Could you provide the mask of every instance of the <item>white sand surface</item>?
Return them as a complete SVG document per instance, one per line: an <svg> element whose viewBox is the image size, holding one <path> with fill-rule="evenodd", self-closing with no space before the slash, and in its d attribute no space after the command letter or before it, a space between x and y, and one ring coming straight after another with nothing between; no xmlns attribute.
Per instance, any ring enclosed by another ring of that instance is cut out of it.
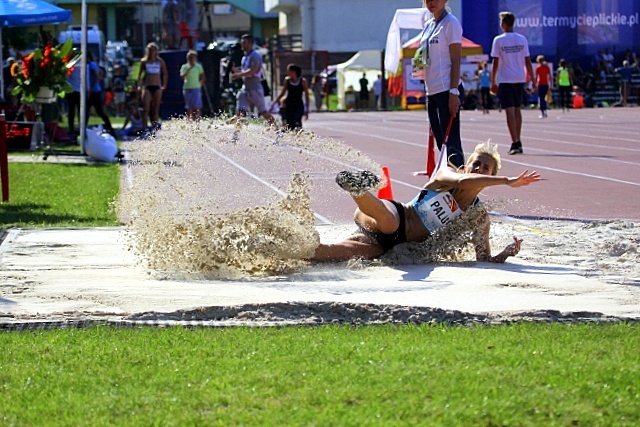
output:
<svg viewBox="0 0 640 427"><path fill-rule="evenodd" d="M542 312L547 318L564 314L590 318L605 316L640 318L640 267L638 249L638 224L622 221L598 222L528 220L494 217L493 238L496 245L516 234L525 239L522 252L504 264L490 264L467 261L406 266L347 263L311 265L286 275L228 280L150 273L139 263L128 247L123 228L9 230L0 248L0 323L48 320L108 319L188 319L268 321L272 319L293 319L297 322L367 319L371 321L398 321L398 314L409 309L414 321L432 320L453 313L453 318L474 314L494 318L528 318ZM352 231L352 226L318 226L321 240L341 239ZM419 317L427 309L431 310L429 317Z"/></svg>
<svg viewBox="0 0 640 427"><path fill-rule="evenodd" d="M8 230L0 247L0 323L102 319L121 321L127 319L277 322L369 321L373 322L442 321L449 319L557 319L564 318L597 319L607 316L640 319L640 255L638 251L640 224L627 221L579 221L544 219L522 219L493 215L490 239L495 254L516 236L525 239L521 253L504 264L476 263L470 253L461 253L454 262L427 262L401 250L379 261L310 265L305 262L320 241L331 242L345 238L355 227L335 225L321 214L335 209L334 194L349 203L348 196L335 190L334 175L341 168L379 170L379 165L346 145L309 134L280 134L256 125L244 126L203 120L197 123L171 120L155 140L133 143L124 173L119 212L134 240L125 238L125 228Z"/></svg>

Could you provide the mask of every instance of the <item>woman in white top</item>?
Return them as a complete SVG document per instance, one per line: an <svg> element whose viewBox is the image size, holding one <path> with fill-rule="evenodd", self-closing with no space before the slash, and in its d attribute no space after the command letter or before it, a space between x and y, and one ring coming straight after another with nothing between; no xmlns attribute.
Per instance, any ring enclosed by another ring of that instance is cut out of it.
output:
<svg viewBox="0 0 640 427"><path fill-rule="evenodd" d="M141 60L137 84L138 91L142 91L141 96L143 111L143 124L146 129L149 117L154 127L158 127L160 105L162 97L163 90L166 90L168 82L168 74L166 65L163 59L158 56L158 46L154 43L149 43L146 48L145 56Z"/></svg>
<svg viewBox="0 0 640 427"><path fill-rule="evenodd" d="M447 144L449 156L448 161L457 167L464 165L464 154L462 149L460 131L460 123L458 113L461 103L460 67L462 52L462 27L458 19L445 9L448 0L423 0L423 4L433 16L426 24L419 44L422 51L422 61L425 67L425 82L427 98L427 106L430 125L437 142L438 148L442 146L451 114L455 117L451 129Z"/></svg>

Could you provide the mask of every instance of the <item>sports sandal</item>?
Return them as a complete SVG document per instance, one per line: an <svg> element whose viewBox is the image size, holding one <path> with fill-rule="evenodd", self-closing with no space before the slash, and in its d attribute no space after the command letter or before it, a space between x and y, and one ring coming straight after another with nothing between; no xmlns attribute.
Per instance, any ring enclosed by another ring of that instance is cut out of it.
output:
<svg viewBox="0 0 640 427"><path fill-rule="evenodd" d="M364 170L355 172L343 171L336 176L336 183L343 189L353 196L360 196L369 190L377 187L380 183L380 179L371 171Z"/></svg>

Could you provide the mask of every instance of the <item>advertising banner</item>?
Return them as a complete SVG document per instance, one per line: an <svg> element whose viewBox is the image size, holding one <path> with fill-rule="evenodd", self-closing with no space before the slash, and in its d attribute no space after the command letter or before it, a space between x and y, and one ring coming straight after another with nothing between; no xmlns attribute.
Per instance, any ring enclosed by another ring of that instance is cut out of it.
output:
<svg viewBox="0 0 640 427"><path fill-rule="evenodd" d="M552 58L562 57L578 60L591 56L599 50L608 48L619 57L628 49L637 53L640 52L640 0L501 0L497 1L483 0L462 0L464 35L482 44L485 49L490 48L493 37L501 33L498 14L502 11L510 11L516 15L515 31L527 37L532 55L543 54Z"/></svg>

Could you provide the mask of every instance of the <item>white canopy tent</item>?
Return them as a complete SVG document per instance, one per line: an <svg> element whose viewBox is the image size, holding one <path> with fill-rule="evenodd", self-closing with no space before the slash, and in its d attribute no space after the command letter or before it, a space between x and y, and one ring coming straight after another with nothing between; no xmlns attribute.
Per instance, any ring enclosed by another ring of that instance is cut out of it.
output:
<svg viewBox="0 0 640 427"><path fill-rule="evenodd" d="M412 9L397 9L388 31L385 54L385 70L391 73L396 73L402 52L403 47L401 37L401 30L406 29L423 30L426 22L430 19L432 15L426 8L414 8Z"/></svg>
<svg viewBox="0 0 640 427"><path fill-rule="evenodd" d="M381 52L378 50L364 50L357 53L347 61L337 65L337 81L338 103L338 109L345 109L345 92L348 87L352 86L356 92L359 92L360 86L359 81L364 73L369 83L369 88L381 73Z"/></svg>

